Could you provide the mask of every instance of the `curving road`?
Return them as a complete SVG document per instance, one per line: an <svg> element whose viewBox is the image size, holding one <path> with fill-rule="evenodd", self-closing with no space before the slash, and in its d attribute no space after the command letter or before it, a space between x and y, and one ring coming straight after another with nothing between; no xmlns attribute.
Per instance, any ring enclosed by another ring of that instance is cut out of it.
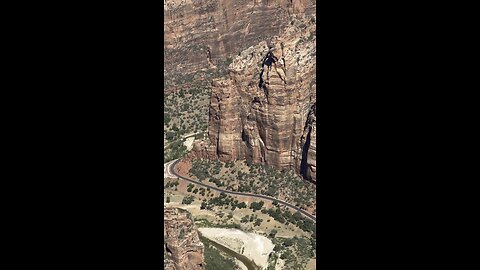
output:
<svg viewBox="0 0 480 270"><path fill-rule="evenodd" d="M284 201L271 197L264 195L248 193L244 193L240 192L226 190L211 186L179 175L174 171L175 167L180 160L181 159L177 159L164 164L164 176L172 178L179 178L189 182L195 184L215 190L220 192L224 192L226 194L231 194L241 196L259 198L272 201L281 204L298 211L302 214L316 223L316 218L315 216L296 206Z"/></svg>

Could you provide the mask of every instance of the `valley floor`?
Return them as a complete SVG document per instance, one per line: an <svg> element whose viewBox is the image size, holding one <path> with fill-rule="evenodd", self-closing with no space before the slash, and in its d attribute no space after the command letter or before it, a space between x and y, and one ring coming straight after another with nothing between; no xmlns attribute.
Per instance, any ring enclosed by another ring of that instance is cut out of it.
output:
<svg viewBox="0 0 480 270"><path fill-rule="evenodd" d="M255 264L265 269L268 265L268 259L270 254L273 250L274 246L271 240L266 237L253 233L247 233L237 229L221 228L199 228L200 233L205 237L209 239L225 246L240 254L244 255L254 261Z"/></svg>

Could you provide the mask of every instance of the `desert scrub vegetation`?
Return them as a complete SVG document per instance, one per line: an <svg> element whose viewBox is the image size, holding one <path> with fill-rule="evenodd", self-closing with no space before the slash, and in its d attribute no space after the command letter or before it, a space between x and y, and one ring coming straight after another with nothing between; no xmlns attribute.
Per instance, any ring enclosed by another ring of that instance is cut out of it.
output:
<svg viewBox="0 0 480 270"><path fill-rule="evenodd" d="M217 160L212 161L207 160L193 159L190 173L200 181L207 181L218 187L229 190L261 194L282 199L305 209L310 206L315 206L315 188L313 184L299 177L295 177L291 172L287 171L280 172L270 167L256 164L249 167L242 162L231 162L223 163ZM280 205L276 202L273 202L271 207L266 207L263 200L251 202L248 206L254 212L258 211L269 216L280 223L287 225L291 224L305 232L310 234L314 239L316 236L316 227L314 222L310 219L304 216L299 212L294 212L289 208ZM233 197L222 192L220 196L211 198L207 196L203 199L200 209L212 210L216 207L233 210L247 207L244 202L240 202ZM254 226L260 226L263 220L250 216L245 216L240 223L246 223L253 222ZM194 193L194 184L189 184L187 191ZM306 192L313 194L310 196L305 196ZM284 183L287 181L292 183Z"/></svg>
<svg viewBox="0 0 480 270"><path fill-rule="evenodd" d="M206 132L208 127L208 110L210 94L210 88L202 86L195 86L197 87L183 88L168 95L164 96L164 158L166 162L179 158L185 155L187 150L183 142L182 135L196 133L202 131ZM182 81L191 79L191 77L182 78ZM202 138L203 134L198 134L196 138Z"/></svg>
<svg viewBox="0 0 480 270"><path fill-rule="evenodd" d="M285 261L284 269L300 270L304 270L307 264L308 260L316 257L316 240L303 237L294 236L293 238L272 238L272 242L275 244L274 250L274 254L280 258Z"/></svg>
<svg viewBox="0 0 480 270"><path fill-rule="evenodd" d="M246 203L242 202L237 201L239 200L231 196L224 193L222 193L217 197L213 197L208 199L208 201L205 197L202 202L200 208L201 209L213 210L214 207L218 207L229 208L233 211L237 208L241 209L247 207Z"/></svg>
<svg viewBox="0 0 480 270"><path fill-rule="evenodd" d="M176 191L177 189L178 184L179 186L179 181L177 180L169 180L165 183L164 188L165 189L169 189L174 190Z"/></svg>
<svg viewBox="0 0 480 270"><path fill-rule="evenodd" d="M198 227L217 228L222 228L239 229L241 230L242 229L240 225L235 223L217 223L211 222L204 218L196 218L194 219L195 225L199 226Z"/></svg>
<svg viewBox="0 0 480 270"><path fill-rule="evenodd" d="M193 201L196 199L192 196L185 196L182 201L182 204L188 204L186 205L193 203Z"/></svg>
<svg viewBox="0 0 480 270"><path fill-rule="evenodd" d="M253 164L249 166L243 161L230 162L224 163L217 160L211 160L193 159L192 166L189 172L192 177L196 177L198 180L203 182L207 181L220 188L233 191L261 194L277 198L291 203L308 211L314 211L316 207L316 197L315 184L306 181L289 169L280 170L261 164Z"/></svg>
<svg viewBox="0 0 480 270"><path fill-rule="evenodd" d="M186 154L187 150L187 147L183 144L183 140L179 139L178 139L168 144L168 145L164 150L164 161L167 162L181 157Z"/></svg>
<svg viewBox="0 0 480 270"><path fill-rule="evenodd" d="M235 270L239 268L234 261L230 258L226 256L222 255L222 253L213 246L208 243L210 242L201 236L200 239L204 245L204 250L205 270L224 270L228 269Z"/></svg>
<svg viewBox="0 0 480 270"><path fill-rule="evenodd" d="M290 210L285 207L281 207L277 205L277 206L267 209L262 209L261 212L267 214L275 220L285 225L292 224L296 226L302 230L311 234L312 238L316 239L316 226L314 222L308 218L304 216L298 212L292 214Z"/></svg>
<svg viewBox="0 0 480 270"><path fill-rule="evenodd" d="M168 95L164 96L164 141L167 143L180 138L182 135L199 131L206 131L208 123L208 110L210 95L210 86L194 86L196 87L183 88Z"/></svg>

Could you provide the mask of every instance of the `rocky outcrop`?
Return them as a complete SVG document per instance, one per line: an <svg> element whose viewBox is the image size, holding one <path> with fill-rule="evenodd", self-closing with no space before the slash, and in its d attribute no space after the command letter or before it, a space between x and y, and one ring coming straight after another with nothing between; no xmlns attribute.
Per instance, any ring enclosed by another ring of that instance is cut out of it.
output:
<svg viewBox="0 0 480 270"><path fill-rule="evenodd" d="M301 143L303 146L302 153L302 157L300 165L300 173L307 179L316 180L316 104L314 104L310 110L306 125L305 126L304 132L302 135Z"/></svg>
<svg viewBox="0 0 480 270"><path fill-rule="evenodd" d="M194 224L191 214L185 210L177 208L164 208L164 237L165 241L164 246L164 270L204 270L204 248L202 243L200 242L197 230Z"/></svg>
<svg viewBox="0 0 480 270"><path fill-rule="evenodd" d="M291 14L315 14L315 0L164 0L164 59L165 91L170 92L180 88L202 83L209 83L211 74L223 74L232 58L245 49L260 42L280 33L285 27L291 23Z"/></svg>
<svg viewBox="0 0 480 270"><path fill-rule="evenodd" d="M262 162L278 168L293 168L307 179L316 180L316 65L316 33L315 16L292 16L289 24L281 35L270 40L261 42L241 52L229 66L227 78L214 80L212 84L209 125L209 137L211 146L203 146L208 153L214 152L221 161L245 159L251 162ZM269 51L273 54L271 58L265 58Z"/></svg>

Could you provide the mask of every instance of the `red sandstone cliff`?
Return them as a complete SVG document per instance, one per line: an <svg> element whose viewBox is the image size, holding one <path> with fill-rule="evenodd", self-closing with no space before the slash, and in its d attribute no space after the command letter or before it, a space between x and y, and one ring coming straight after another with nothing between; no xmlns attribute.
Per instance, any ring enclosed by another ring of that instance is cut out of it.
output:
<svg viewBox="0 0 480 270"><path fill-rule="evenodd" d="M315 14L315 1L309 0L164 0L164 35L165 39L164 48L164 72L166 80L165 85L165 91L170 92L182 87L186 87L200 83L210 83L210 76L224 74L230 58L247 48L280 33L291 22L290 18L292 14Z"/></svg>
<svg viewBox="0 0 480 270"><path fill-rule="evenodd" d="M164 270L204 270L204 253L203 244L200 242L197 230L194 224L191 214L185 210L177 208L164 208L164 237L165 241L164 246L164 253L165 257L164 266Z"/></svg>
<svg viewBox="0 0 480 270"><path fill-rule="evenodd" d="M213 80L210 108L209 129L209 144L196 145L196 152L203 152L205 156L216 157L223 161L245 159L255 163L259 161L278 168L291 167L308 179L315 181L316 177L316 59L315 32L316 28L314 16L299 16L285 29L281 35L272 39L269 44L264 41L243 51L234 59L228 70L228 78ZM268 51L272 52L278 60L270 66L262 67L262 63Z"/></svg>

